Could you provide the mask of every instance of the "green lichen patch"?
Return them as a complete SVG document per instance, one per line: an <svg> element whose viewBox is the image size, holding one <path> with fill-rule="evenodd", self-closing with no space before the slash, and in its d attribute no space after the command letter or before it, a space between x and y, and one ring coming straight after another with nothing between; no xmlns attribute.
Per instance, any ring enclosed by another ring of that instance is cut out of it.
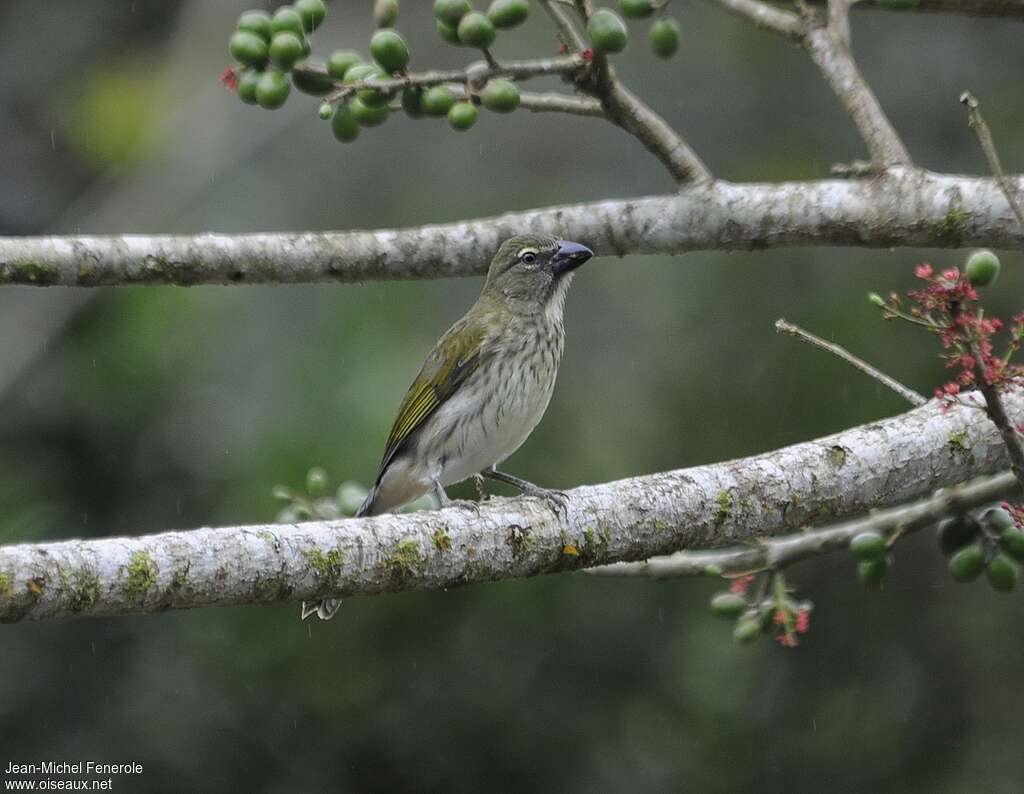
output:
<svg viewBox="0 0 1024 794"><path fill-rule="evenodd" d="M171 587L175 590L179 590L185 587L188 581L189 571L188 567L176 570L172 578Z"/></svg>
<svg viewBox="0 0 1024 794"><path fill-rule="evenodd" d="M340 576L346 559L345 551L339 547L325 552L317 548L303 551L304 555L321 580L333 580Z"/></svg>
<svg viewBox="0 0 1024 794"><path fill-rule="evenodd" d="M830 465L833 469L838 469L845 465L847 458L847 450L843 447L839 445L832 445L827 451L827 458Z"/></svg>
<svg viewBox="0 0 1024 794"><path fill-rule="evenodd" d="M125 595L132 600L145 598L148 591L155 585L158 572L158 567L147 552L139 550L133 553L129 564L123 568L125 577L122 589Z"/></svg>
<svg viewBox="0 0 1024 794"><path fill-rule="evenodd" d="M9 599L13 598L13 588L14 578L12 574L6 573L0 573L0 598Z"/></svg>
<svg viewBox="0 0 1024 794"><path fill-rule="evenodd" d="M951 431L948 437L948 445L954 454L965 454L969 452L967 444L967 430Z"/></svg>
<svg viewBox="0 0 1024 794"><path fill-rule="evenodd" d="M958 207L950 207L945 217L941 220L932 225L932 231L938 242L946 245L959 246L963 239L967 236L968 224L972 217L972 213Z"/></svg>
<svg viewBox="0 0 1024 794"><path fill-rule="evenodd" d="M584 530L582 542L578 544L580 554L589 561L599 561L606 558L611 540L611 534L608 528L600 525L596 528L589 527Z"/></svg>
<svg viewBox="0 0 1024 794"><path fill-rule="evenodd" d="M394 578L401 579L411 576L420 570L425 560L422 555L420 541L413 539L408 539L398 543L392 553L385 557L382 564L386 571Z"/></svg>
<svg viewBox="0 0 1024 794"><path fill-rule="evenodd" d="M89 566L84 566L70 570L63 567L58 570L58 592L60 596L66 603L69 609L74 612L79 612L89 608L99 600L100 594L100 584L98 574Z"/></svg>
<svg viewBox="0 0 1024 794"><path fill-rule="evenodd" d="M717 527L729 518L732 509L731 502L731 496L728 490L720 490L715 497L715 502L717 506L714 522Z"/></svg>
<svg viewBox="0 0 1024 794"><path fill-rule="evenodd" d="M452 541L446 527L438 527L432 535L432 542L437 551L443 553L451 550L452 546Z"/></svg>
<svg viewBox="0 0 1024 794"><path fill-rule="evenodd" d="M44 263L28 262L11 264L3 280L12 283L47 285L58 283L60 279L60 273L56 267Z"/></svg>

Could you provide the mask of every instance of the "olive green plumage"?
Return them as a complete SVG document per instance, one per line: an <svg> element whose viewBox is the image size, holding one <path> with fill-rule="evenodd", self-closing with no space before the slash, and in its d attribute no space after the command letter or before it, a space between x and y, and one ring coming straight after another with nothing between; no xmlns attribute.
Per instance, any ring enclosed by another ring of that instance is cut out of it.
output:
<svg viewBox="0 0 1024 794"><path fill-rule="evenodd" d="M375 483L357 515L374 515L387 512L434 490L443 506L449 503L443 487L478 474L516 486L522 492L558 503L562 496L494 469L524 442L543 415L553 391L564 342L562 319L564 300L574 270L592 256L592 251L579 244L539 235L520 235L504 241L492 260L480 297L469 311L439 339L406 394L387 440ZM318 604L303 605L303 618L315 613L325 620L331 617L340 602L327 598Z"/></svg>

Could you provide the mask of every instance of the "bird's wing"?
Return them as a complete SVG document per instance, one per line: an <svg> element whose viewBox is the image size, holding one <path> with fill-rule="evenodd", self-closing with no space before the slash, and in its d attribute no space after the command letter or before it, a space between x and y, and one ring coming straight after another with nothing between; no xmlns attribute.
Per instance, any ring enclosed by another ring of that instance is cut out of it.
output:
<svg viewBox="0 0 1024 794"><path fill-rule="evenodd" d="M448 330L428 356L420 372L406 394L387 441L378 476L378 481L403 444L414 434L439 407L454 395L465 381L480 365L485 356L484 351L485 327L480 323L463 318Z"/></svg>

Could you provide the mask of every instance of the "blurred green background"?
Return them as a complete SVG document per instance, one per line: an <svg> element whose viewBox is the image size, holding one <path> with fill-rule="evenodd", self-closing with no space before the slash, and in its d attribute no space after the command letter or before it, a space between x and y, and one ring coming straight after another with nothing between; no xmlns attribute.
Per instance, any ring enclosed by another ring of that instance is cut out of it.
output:
<svg viewBox="0 0 1024 794"><path fill-rule="evenodd" d="M330 625L299 624L296 604L0 627L0 762L91 759L145 764L143 776L114 782L122 791L415 791L419 790L1011 792L1022 787L1021 600L950 582L931 537L901 543L892 580L881 594L860 590L851 558L841 554L801 565L791 578L817 605L803 646L787 651L768 640L742 649L705 609L714 581L624 581L565 575L439 592L350 600ZM276 482L299 486L309 466L323 465L334 479L371 480L399 398L436 337L472 302L481 283L468 281L244 288L0 289L0 543L265 521L278 509L269 492ZM247 107L217 84L236 14L251 3L153 0L5 0L0 6L0 234L342 229L438 222L556 203L670 191L670 179L636 141L605 123L555 115L483 115L475 129L459 136L441 122L393 120L344 147L315 116L317 100L297 94L275 114ZM558 389L544 422L509 467L523 477L558 488L756 453L902 411L900 401L832 359L773 332L779 315L844 344L925 393L945 378L933 339L881 321L863 295L909 288L914 263L957 264L961 252L820 249L593 260L578 276L567 307L567 346ZM823 177L831 163L864 156L847 118L802 51L707 4L674 0L684 39L679 56L665 64L635 44L616 61L623 76L682 132L718 175L735 181ZM1009 171L1019 171L1024 153L1024 53L1019 22L866 11L854 14L854 43L862 68L921 166L976 174L986 170L956 97L967 87L979 96ZM412 45L414 67L463 65L468 54L438 42L426 0L404 0L399 26ZM334 2L314 49L365 48L372 29L370 2ZM552 54L551 31L534 3L531 22L499 39L499 58ZM1021 309L1020 255L1006 252L1003 278L988 304L1003 315Z"/></svg>

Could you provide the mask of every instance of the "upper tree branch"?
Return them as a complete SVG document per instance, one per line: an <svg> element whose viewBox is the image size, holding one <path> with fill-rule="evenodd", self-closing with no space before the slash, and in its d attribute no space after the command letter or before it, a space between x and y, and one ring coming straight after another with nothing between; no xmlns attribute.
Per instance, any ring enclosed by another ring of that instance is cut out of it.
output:
<svg viewBox="0 0 1024 794"><path fill-rule="evenodd" d="M880 171L897 166L908 166L913 164L909 154L872 91L859 72L850 49L848 15L850 0L830 0L827 24L820 20L812 9L801 4L802 15L779 9L759 0L715 0L719 5L764 27L801 43L846 109L868 149L875 170Z"/></svg>
<svg viewBox="0 0 1024 794"><path fill-rule="evenodd" d="M896 9L892 3L884 0L861 0L857 7L884 10L896 10L900 13L915 11L950 13L981 17L1002 17L1014 19L1024 19L1024 0L920 0L911 8ZM825 0L810 0L809 1L820 5Z"/></svg>
<svg viewBox="0 0 1024 794"><path fill-rule="evenodd" d="M579 240L602 255L675 254L696 250L738 250L796 245L958 247L971 245L1004 248L1024 247L1024 234L995 180L938 175L916 170L869 179L739 185L721 181L688 187L673 195L560 206L453 223L392 230L310 233L168 236L65 236L0 238L0 284L91 286L136 283L162 284L261 283L437 278L481 274L501 240L527 230ZM1024 187L1020 178L1011 179L1016 191Z"/></svg>
<svg viewBox="0 0 1024 794"><path fill-rule="evenodd" d="M66 616L139 613L182 608L430 589L642 559L679 550L739 543L797 529L827 516L835 519L925 496L973 476L1002 470L1007 464L1006 449L994 428L972 407L956 406L944 412L935 401L906 414L751 458L572 489L564 516L537 499L497 499L481 504L479 515L461 508L349 520L209 529L144 536L0 546L0 620L12 621ZM1006 408L1019 418L1024 417L1024 392L1019 390L1005 395Z"/></svg>

